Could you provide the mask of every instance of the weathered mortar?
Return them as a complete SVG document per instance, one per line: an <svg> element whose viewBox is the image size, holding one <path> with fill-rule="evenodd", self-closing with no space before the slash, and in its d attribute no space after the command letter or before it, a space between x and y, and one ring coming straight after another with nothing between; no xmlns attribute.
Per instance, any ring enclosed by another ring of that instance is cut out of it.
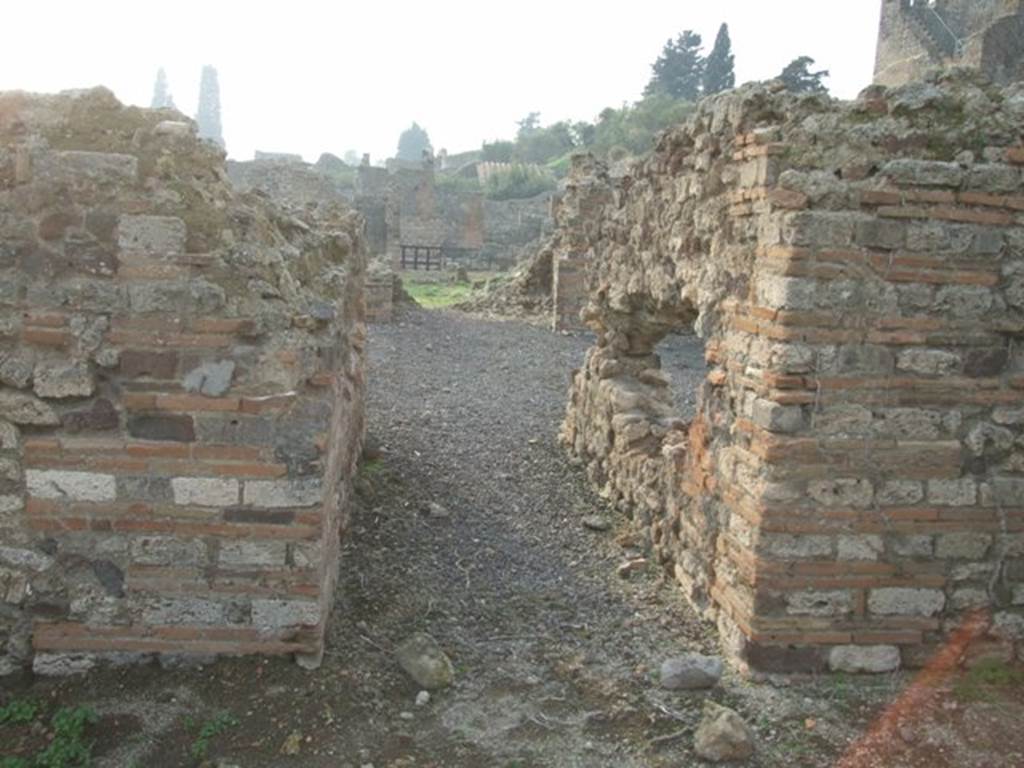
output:
<svg viewBox="0 0 1024 768"><path fill-rule="evenodd" d="M688 598L718 622L726 649L741 663L766 671L879 671L922 663L969 610L982 609L990 629L975 651L1009 657L1024 650L1024 207L1024 87L1000 90L959 75L891 91L874 86L852 104L786 94L773 85L750 86L703 102L689 122L663 135L653 155L615 183L594 163L578 163L573 184L582 189L606 185L609 202L589 214L591 237L586 246L587 321L600 336L571 387L563 438L607 496L631 514L658 560L673 571ZM654 347L668 331L691 325L704 338L709 369L693 422L677 419Z"/></svg>
<svg viewBox="0 0 1024 768"><path fill-rule="evenodd" d="M0 93L0 673L32 663L41 672L88 667L97 655L293 653L314 662L320 654L337 571L340 532L345 528L350 481L363 433L363 275L365 264L361 219L341 205L327 204L290 214L258 196L236 194L227 180L221 150L194 137L194 127L174 113L122 107L109 92L101 89L50 96Z"/></svg>

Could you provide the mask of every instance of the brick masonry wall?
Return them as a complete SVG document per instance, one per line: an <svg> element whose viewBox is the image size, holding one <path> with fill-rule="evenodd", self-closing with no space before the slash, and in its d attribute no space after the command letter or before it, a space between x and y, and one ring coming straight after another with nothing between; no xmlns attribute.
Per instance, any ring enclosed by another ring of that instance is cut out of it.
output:
<svg viewBox="0 0 1024 768"><path fill-rule="evenodd" d="M691 602L718 622L724 647L741 665L767 672L878 671L921 664L970 612L979 610L987 628L971 652L1009 657L1024 650L1024 250L1024 153L1020 133L1024 90L995 91L960 73L931 83L933 99L922 100L920 86L891 90L873 86L851 104L791 95L754 85L702 103L691 120L663 136L654 154L614 186L587 264L588 302L583 314L599 337L574 381L562 437L607 497L632 516L656 558L672 571ZM654 347L669 330L691 324L705 340L709 369L692 422L678 419Z"/></svg>
<svg viewBox="0 0 1024 768"><path fill-rule="evenodd" d="M0 93L0 673L30 664L41 673L80 669L110 655L292 653L314 663L320 654L338 568L339 537L345 526L351 477L363 434L363 247L361 219L342 206L328 203L299 214L279 209L262 197L236 194L227 180L221 150L194 137L194 126L175 113L122 107L107 90L47 96Z"/></svg>

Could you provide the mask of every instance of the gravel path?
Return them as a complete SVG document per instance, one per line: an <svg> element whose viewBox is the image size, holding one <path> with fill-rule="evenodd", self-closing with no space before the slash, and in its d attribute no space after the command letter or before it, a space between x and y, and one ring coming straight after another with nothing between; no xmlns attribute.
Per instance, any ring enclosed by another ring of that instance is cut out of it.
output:
<svg viewBox="0 0 1024 768"><path fill-rule="evenodd" d="M582 516L608 512L556 441L571 371L581 363L590 338L557 334L521 323L484 321L455 313L412 311L394 324L371 329L369 429L384 458L363 482L364 505L356 517L343 568L340 615L350 616L374 643L388 649L413 630L429 631L450 653L462 673L454 695L448 696L441 719L447 731L509 760L526 754L530 765L648 765L621 733L605 744L593 719L607 693L648 675L652 664L664 654L687 647L707 647L714 639L667 585L646 574L628 583L615 574L625 555L613 532L595 533L581 527ZM698 345L677 337L667 348L675 376L689 372L691 389L702 374L684 361L702 361ZM353 631L343 621L336 626L339 639ZM629 708L621 723L644 718ZM445 508L442 518L430 512L431 503Z"/></svg>

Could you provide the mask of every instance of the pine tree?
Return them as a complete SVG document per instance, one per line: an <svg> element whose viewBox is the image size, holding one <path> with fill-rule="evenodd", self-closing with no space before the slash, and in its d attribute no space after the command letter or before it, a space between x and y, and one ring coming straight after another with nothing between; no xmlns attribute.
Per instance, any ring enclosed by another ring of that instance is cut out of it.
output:
<svg viewBox="0 0 1024 768"><path fill-rule="evenodd" d="M734 57L732 51L728 25L723 23L718 32L714 46L706 61L703 81L704 95L711 95L732 89L735 85Z"/></svg>
<svg viewBox="0 0 1024 768"><path fill-rule="evenodd" d="M814 59L806 56L801 56L785 67L778 77L785 85L788 90L798 93L811 93L826 94L829 89L822 83L823 78L829 77L829 70L810 72L810 66L814 64Z"/></svg>
<svg viewBox="0 0 1024 768"><path fill-rule="evenodd" d="M151 108L155 109L164 108L177 109L170 91L164 67L159 67L154 85L151 103Z"/></svg>
<svg viewBox="0 0 1024 768"><path fill-rule="evenodd" d="M220 95L217 69L207 64L202 70L198 106L196 116L199 137L212 141L224 149L225 145L222 134Z"/></svg>
<svg viewBox="0 0 1024 768"><path fill-rule="evenodd" d="M701 36L687 29L674 40L667 41L661 54L652 67L653 75L644 92L645 96L664 94L694 102L700 97L705 64L705 60L700 53L702 41Z"/></svg>
<svg viewBox="0 0 1024 768"><path fill-rule="evenodd" d="M433 151L429 137L426 131L414 121L411 126L400 135L396 157L401 160L413 162L417 162L423 159L424 151L432 154Z"/></svg>

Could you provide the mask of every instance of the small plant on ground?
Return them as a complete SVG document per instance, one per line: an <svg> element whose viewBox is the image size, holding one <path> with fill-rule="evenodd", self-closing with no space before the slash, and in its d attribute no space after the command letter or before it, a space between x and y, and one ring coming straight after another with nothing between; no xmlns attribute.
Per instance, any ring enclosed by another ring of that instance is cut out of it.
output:
<svg viewBox="0 0 1024 768"><path fill-rule="evenodd" d="M1009 664L999 659L982 660L954 683L954 696L961 701L982 701L991 699L999 693L1024 684L1024 669Z"/></svg>
<svg viewBox="0 0 1024 768"><path fill-rule="evenodd" d="M211 740L231 728L239 725L239 721L228 712L224 711L218 713L204 723L200 729L199 733L191 745L190 752L193 758L201 760L206 758ZM188 728L195 722L188 718L186 722Z"/></svg>
<svg viewBox="0 0 1024 768"><path fill-rule="evenodd" d="M86 730L88 726L96 723L99 719L95 711L87 706L60 708L50 721L54 736L45 749L30 757L10 757L0 758L0 768L84 768L92 764L92 742L86 740ZM33 703L15 701L3 708L2 712L8 716L1 723L8 724L32 722L39 708Z"/></svg>
<svg viewBox="0 0 1024 768"><path fill-rule="evenodd" d="M4 706L0 708L0 725L10 724L14 725L28 723L35 719L39 709L38 704L32 700L24 699L14 699Z"/></svg>
<svg viewBox="0 0 1024 768"><path fill-rule="evenodd" d="M405 282L405 289L419 305L425 308L431 309L448 307L468 298L472 289L468 283L461 283L413 282Z"/></svg>

